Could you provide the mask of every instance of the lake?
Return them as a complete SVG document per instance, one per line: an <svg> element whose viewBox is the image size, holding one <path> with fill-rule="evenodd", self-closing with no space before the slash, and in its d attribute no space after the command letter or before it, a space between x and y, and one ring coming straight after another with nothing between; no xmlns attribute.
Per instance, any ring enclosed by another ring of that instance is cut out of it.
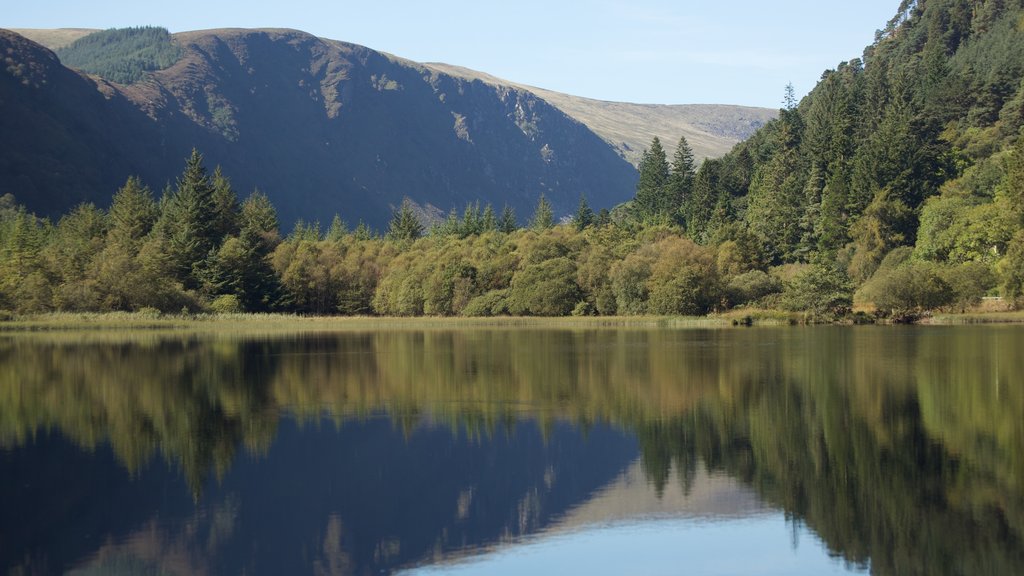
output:
<svg viewBox="0 0 1024 576"><path fill-rule="evenodd" d="M1024 574L1024 326L814 327L707 329L442 329L244 334L162 331L0 334L0 574L848 574Z"/></svg>

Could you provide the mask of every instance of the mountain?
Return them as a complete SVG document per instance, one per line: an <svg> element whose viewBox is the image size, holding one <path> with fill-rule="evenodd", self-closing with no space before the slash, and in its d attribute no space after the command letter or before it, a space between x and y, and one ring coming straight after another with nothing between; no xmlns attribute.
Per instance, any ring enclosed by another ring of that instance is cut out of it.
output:
<svg viewBox="0 0 1024 576"><path fill-rule="evenodd" d="M173 182L192 146L202 151L209 166L220 165L242 195L258 186L274 202L284 223L300 219L328 221L335 212L352 223L360 219L380 228L405 196L435 217L475 201L513 207L522 220L531 214L540 194L545 194L558 215L573 211L582 193L594 207L609 207L632 197L637 172L626 159L648 135L619 136L613 129L588 128L584 120L600 118L560 110L558 95L446 72L438 65L426 66L352 44L318 38L296 30L229 30L177 33L172 38L182 57L168 68L151 72L135 84L123 85L64 67L52 51L14 32L0 30L0 48L4 53L4 73L0 75L0 127L7 136L0 144L0 194L10 193L36 213L56 215L85 200L105 207L114 190L134 173L157 190ZM57 48L90 31L68 29L57 31L25 30L26 34ZM737 137L707 132L716 149L694 143L699 156L721 153ZM631 120L604 123L620 127Z"/></svg>
<svg viewBox="0 0 1024 576"><path fill-rule="evenodd" d="M587 126L615 148L625 158L637 166L644 150L656 135L671 149L678 141L680 136L685 136L698 162L708 158L717 158L728 152L738 142L746 139L779 114L773 109L729 105L701 104L673 105L612 102L580 97L515 83L469 69L440 63L427 63L427 67L455 76L499 86L508 86L526 90L538 96Z"/></svg>

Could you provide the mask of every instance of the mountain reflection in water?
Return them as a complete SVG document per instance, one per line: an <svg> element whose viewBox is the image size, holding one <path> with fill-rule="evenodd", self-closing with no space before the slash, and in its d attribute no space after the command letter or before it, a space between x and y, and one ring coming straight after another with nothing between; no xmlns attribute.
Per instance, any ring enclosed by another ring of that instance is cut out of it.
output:
<svg viewBox="0 0 1024 576"><path fill-rule="evenodd" d="M597 541L604 550L637 538L653 545L660 541L642 527L655 523L689 541L708 541L716 533L735 540L734 571L765 574L767 560L752 556L755 542L779 537L800 556L779 552L792 569L869 570L878 574L1024 574L1024 354L1024 330L1016 327L824 328L729 330L531 330L395 331L273 335L135 334L0 336L0 571L16 574L142 572L181 574L373 574L420 566L446 570L543 550L543 542L557 542L564 555L547 561L572 566ZM709 566L691 550L677 557L680 566Z"/></svg>

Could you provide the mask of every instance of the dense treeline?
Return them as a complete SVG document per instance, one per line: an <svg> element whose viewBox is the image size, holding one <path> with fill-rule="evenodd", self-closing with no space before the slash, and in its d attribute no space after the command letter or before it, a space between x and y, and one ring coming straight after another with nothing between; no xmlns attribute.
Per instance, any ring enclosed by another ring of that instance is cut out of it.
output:
<svg viewBox="0 0 1024 576"><path fill-rule="evenodd" d="M518 228L514 212L473 205L426 230L408 202L397 208L386 235L380 236L361 223L352 231L337 216L325 233L318 224L298 223L290 235L281 237L274 207L257 191L242 202L219 169L208 175L200 154L194 150L177 182L158 201L140 181L131 177L115 195L107 212L86 203L54 223L34 217L7 197L0 206L0 309L24 313L51 311L277 311L312 314L416 316L573 315L699 315L739 306L779 308L829 320L850 311L853 287L843 270L827 263L773 265L765 242L747 227L736 223L721 226L717 242L701 245L687 237L669 215L674 208L642 208L642 195L616 215L591 210L583 197L572 220L556 225L550 205L542 195L527 228ZM987 286L977 277L956 279L957 269L940 270L920 281L958 286L919 304L923 308L979 299ZM910 250L890 253L881 269L905 269ZM863 288L891 295L892 290L874 278ZM667 172L665 183L693 181L690 175Z"/></svg>
<svg viewBox="0 0 1024 576"><path fill-rule="evenodd" d="M830 271L813 267L780 269L768 274L761 244L743 229L717 246L700 246L669 224L614 223L606 211L595 214L582 199L573 221L556 225L550 205L542 195L528 228L517 228L514 212L470 205L460 217L455 213L426 231L408 202L397 209L387 233L381 237L361 223L351 232L337 216L325 233L318 224L298 223L288 237L280 237L274 207L258 191L241 203L220 170L208 175L199 152L193 152L176 184L157 201L143 184L132 177L115 195L108 211L84 204L52 224L25 212L8 197L0 211L0 308L19 312L157 309L161 311L286 311L307 314L478 316L523 315L703 314L737 305L769 302L796 310L811 309L804 302L813 302L821 314L840 313L849 306L849 290L826 304L817 292L836 289Z"/></svg>
<svg viewBox="0 0 1024 576"><path fill-rule="evenodd" d="M699 244L720 245L740 228L756 236L770 264L832 262L858 287L857 300L897 315L972 300L987 292L1018 298L1024 286L1024 144L1019 134L1024 120L1024 4L1018 0L903 0L895 17L860 58L825 73L814 90L798 103L789 88L780 117L722 158L703 162L682 199L671 182L662 189L677 204L671 214ZM646 158L641 167L641 187L647 170L665 179L664 160Z"/></svg>
<svg viewBox="0 0 1024 576"><path fill-rule="evenodd" d="M147 72L164 69L175 63L182 55L182 49L174 43L167 29L159 27L146 26L106 30L94 33L79 39L56 52L63 65L97 75L120 84L132 84L142 79Z"/></svg>

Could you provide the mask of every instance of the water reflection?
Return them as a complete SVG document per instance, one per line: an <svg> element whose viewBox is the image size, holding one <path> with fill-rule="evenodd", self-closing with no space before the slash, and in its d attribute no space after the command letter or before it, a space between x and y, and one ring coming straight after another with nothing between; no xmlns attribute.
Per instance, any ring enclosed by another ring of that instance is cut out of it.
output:
<svg viewBox="0 0 1024 576"><path fill-rule="evenodd" d="M882 574L963 574L1024 573L1024 355L1024 329L1006 327L919 328L826 328L815 329L699 330L494 330L346 333L255 337L150 333L144 336L23 335L0 337L0 570L15 573L103 572L364 574L442 562L484 552L542 530L551 537L622 519L764 518L770 508L789 518L795 533L807 526L841 562L830 565Z"/></svg>

